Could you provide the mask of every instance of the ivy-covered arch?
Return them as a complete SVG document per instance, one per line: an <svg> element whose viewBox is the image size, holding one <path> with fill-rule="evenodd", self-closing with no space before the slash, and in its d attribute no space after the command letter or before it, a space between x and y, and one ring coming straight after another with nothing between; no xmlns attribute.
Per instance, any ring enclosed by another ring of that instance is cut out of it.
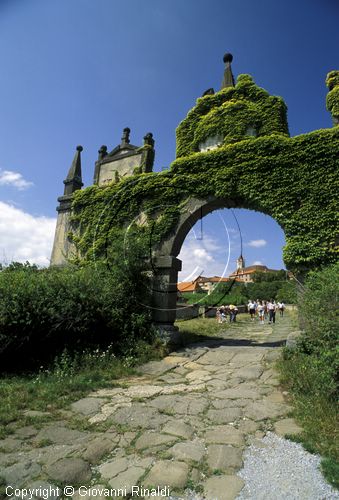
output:
<svg viewBox="0 0 339 500"><path fill-rule="evenodd" d="M192 222L214 209L232 207L253 209L269 215L284 229L286 243L282 254L287 268L297 274L304 274L308 271L336 261L338 248L339 126L289 138L286 116L286 106L281 98L271 96L264 90L256 86L250 76L241 74L236 85L198 99L197 104L177 128L177 158L166 172L139 174L104 187L92 186L75 193L72 207L74 232L72 236L83 259L92 259L104 254L106 243L114 238L117 227L125 227L133 221L142 226L140 230L151 243L155 273L154 280L155 322L170 326L175 318L172 313L177 275L180 264L177 258L183 238ZM337 114L338 106L337 100L339 83L337 72L330 72L328 108Z"/></svg>

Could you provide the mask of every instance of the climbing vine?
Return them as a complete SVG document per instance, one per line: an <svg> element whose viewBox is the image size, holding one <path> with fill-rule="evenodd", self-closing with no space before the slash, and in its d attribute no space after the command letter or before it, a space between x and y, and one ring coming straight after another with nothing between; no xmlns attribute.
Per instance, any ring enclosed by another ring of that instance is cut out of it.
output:
<svg viewBox="0 0 339 500"><path fill-rule="evenodd" d="M288 134L285 105L281 99L269 96L267 92L255 86L250 77L241 76L236 86L199 99L196 106L178 128L177 135L178 158L172 163L170 171L139 174L104 187L92 186L75 193L73 203L73 238L83 259L91 259L104 256L108 245L116 236L117 227L127 229L132 222L139 228L139 236L151 242L153 249L175 232L182 209L186 201L193 197L203 199L214 197L223 200L225 208L232 206L256 210L272 216L284 231L287 242L282 254L287 268L298 274L337 261L338 202L339 128L324 129L291 138ZM197 144L210 135L219 133L225 137L219 148L203 153L195 151ZM247 137L243 135L248 126L255 126L258 133L257 137Z"/></svg>
<svg viewBox="0 0 339 500"><path fill-rule="evenodd" d="M249 129L254 129L256 137L273 134L282 134L288 137L288 129L286 113L287 109L283 100L279 97L269 95L267 91L255 85L250 75L239 75L236 86L224 89L213 95L207 95L197 100L197 104L180 124L177 129L177 157L186 156L199 150L199 145L209 137L217 134L222 136L222 145L246 139L254 139L247 135Z"/></svg>
<svg viewBox="0 0 339 500"><path fill-rule="evenodd" d="M337 126L339 123L339 71L331 71L327 76L326 83L329 89L327 96L326 102L328 111L330 111L333 117L337 119Z"/></svg>

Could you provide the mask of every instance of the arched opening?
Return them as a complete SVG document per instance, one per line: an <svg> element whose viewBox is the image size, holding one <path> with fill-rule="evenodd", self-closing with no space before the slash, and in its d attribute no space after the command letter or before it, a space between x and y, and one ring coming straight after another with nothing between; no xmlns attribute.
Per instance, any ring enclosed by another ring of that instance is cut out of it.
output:
<svg viewBox="0 0 339 500"><path fill-rule="evenodd" d="M178 295L177 282L197 284L196 290L201 289L206 293L213 287L213 280L203 280L207 278L228 279L235 281L234 274L237 270L237 259L241 256L246 259L242 264L243 268L256 266L260 269L251 269L250 272L261 271L268 272L272 270L278 271L284 268L282 257L282 248L286 242L282 228L269 216L262 212L254 211L252 207L243 207L233 200L224 200L213 198L202 200L190 198L181 211L181 216L175 232L164 241L157 253L154 261L156 270L154 289L154 319L159 328L168 331L175 331L173 326L178 314L179 309L186 308L184 304L178 305ZM241 277L245 283L251 281L248 273L242 272ZM270 256L269 243L274 252L274 257ZM179 291L179 298L186 294ZM220 260L224 252L224 262ZM221 227L219 235L217 229Z"/></svg>

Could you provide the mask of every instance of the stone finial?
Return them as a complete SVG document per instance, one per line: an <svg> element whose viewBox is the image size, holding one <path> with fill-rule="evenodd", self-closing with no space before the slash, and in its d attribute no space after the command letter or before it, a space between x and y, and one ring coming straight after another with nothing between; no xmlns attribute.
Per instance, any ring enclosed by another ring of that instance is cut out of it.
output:
<svg viewBox="0 0 339 500"><path fill-rule="evenodd" d="M98 161L102 160L107 154L107 147L106 145L102 145L98 151Z"/></svg>
<svg viewBox="0 0 339 500"><path fill-rule="evenodd" d="M130 143L129 137L130 133L130 128L127 127L123 129L123 134L121 140L121 145L125 145Z"/></svg>
<svg viewBox="0 0 339 500"><path fill-rule="evenodd" d="M83 147L79 144L76 148L76 152L67 176L65 180L63 181L65 185L64 191L64 195L71 195L75 191L79 189L83 186L82 180L81 161L81 152L83 151Z"/></svg>
<svg viewBox="0 0 339 500"><path fill-rule="evenodd" d="M149 132L144 137L144 145L150 145L148 146L154 147L154 144L155 142L153 138L153 134Z"/></svg>
<svg viewBox="0 0 339 500"><path fill-rule="evenodd" d="M225 66L224 75L222 83L221 88L222 89L235 86L235 82L231 67L231 63L233 60L233 55L229 53L225 53L223 57L223 62L224 60Z"/></svg>

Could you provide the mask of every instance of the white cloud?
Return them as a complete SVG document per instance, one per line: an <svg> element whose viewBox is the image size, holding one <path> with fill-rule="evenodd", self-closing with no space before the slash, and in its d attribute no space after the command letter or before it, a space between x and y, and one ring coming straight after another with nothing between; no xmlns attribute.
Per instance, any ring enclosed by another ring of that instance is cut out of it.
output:
<svg viewBox="0 0 339 500"><path fill-rule="evenodd" d="M203 248L197 248L193 250L193 254L196 258L200 260L202 259L208 261L206 262L210 262L214 260L212 256Z"/></svg>
<svg viewBox="0 0 339 500"><path fill-rule="evenodd" d="M7 170L1 170L0 168L0 186L3 185L12 186L18 189L19 190L24 190L32 186L33 184L32 182L28 181L26 181L20 173Z"/></svg>
<svg viewBox="0 0 339 500"><path fill-rule="evenodd" d="M263 247L267 245L267 241L263 239L260 239L256 240L251 240L251 241L247 243L247 246L258 248Z"/></svg>
<svg viewBox="0 0 339 500"><path fill-rule="evenodd" d="M182 270L179 274L178 281L190 281L202 274L205 276L212 276L216 275L223 276L230 274L231 269L224 270L228 260L227 249L221 245L215 238L205 234L201 240L195 237L194 233L190 233L187 237L181 249L181 251L178 257L182 262Z"/></svg>
<svg viewBox="0 0 339 500"><path fill-rule="evenodd" d="M0 201L0 261L4 263L9 263L15 261L23 262L27 261L43 266L48 266L51 253L56 223L56 219L42 216L36 217L7 203Z"/></svg>
<svg viewBox="0 0 339 500"><path fill-rule="evenodd" d="M264 265L262 261L258 260L257 260L253 262L252 265Z"/></svg>

